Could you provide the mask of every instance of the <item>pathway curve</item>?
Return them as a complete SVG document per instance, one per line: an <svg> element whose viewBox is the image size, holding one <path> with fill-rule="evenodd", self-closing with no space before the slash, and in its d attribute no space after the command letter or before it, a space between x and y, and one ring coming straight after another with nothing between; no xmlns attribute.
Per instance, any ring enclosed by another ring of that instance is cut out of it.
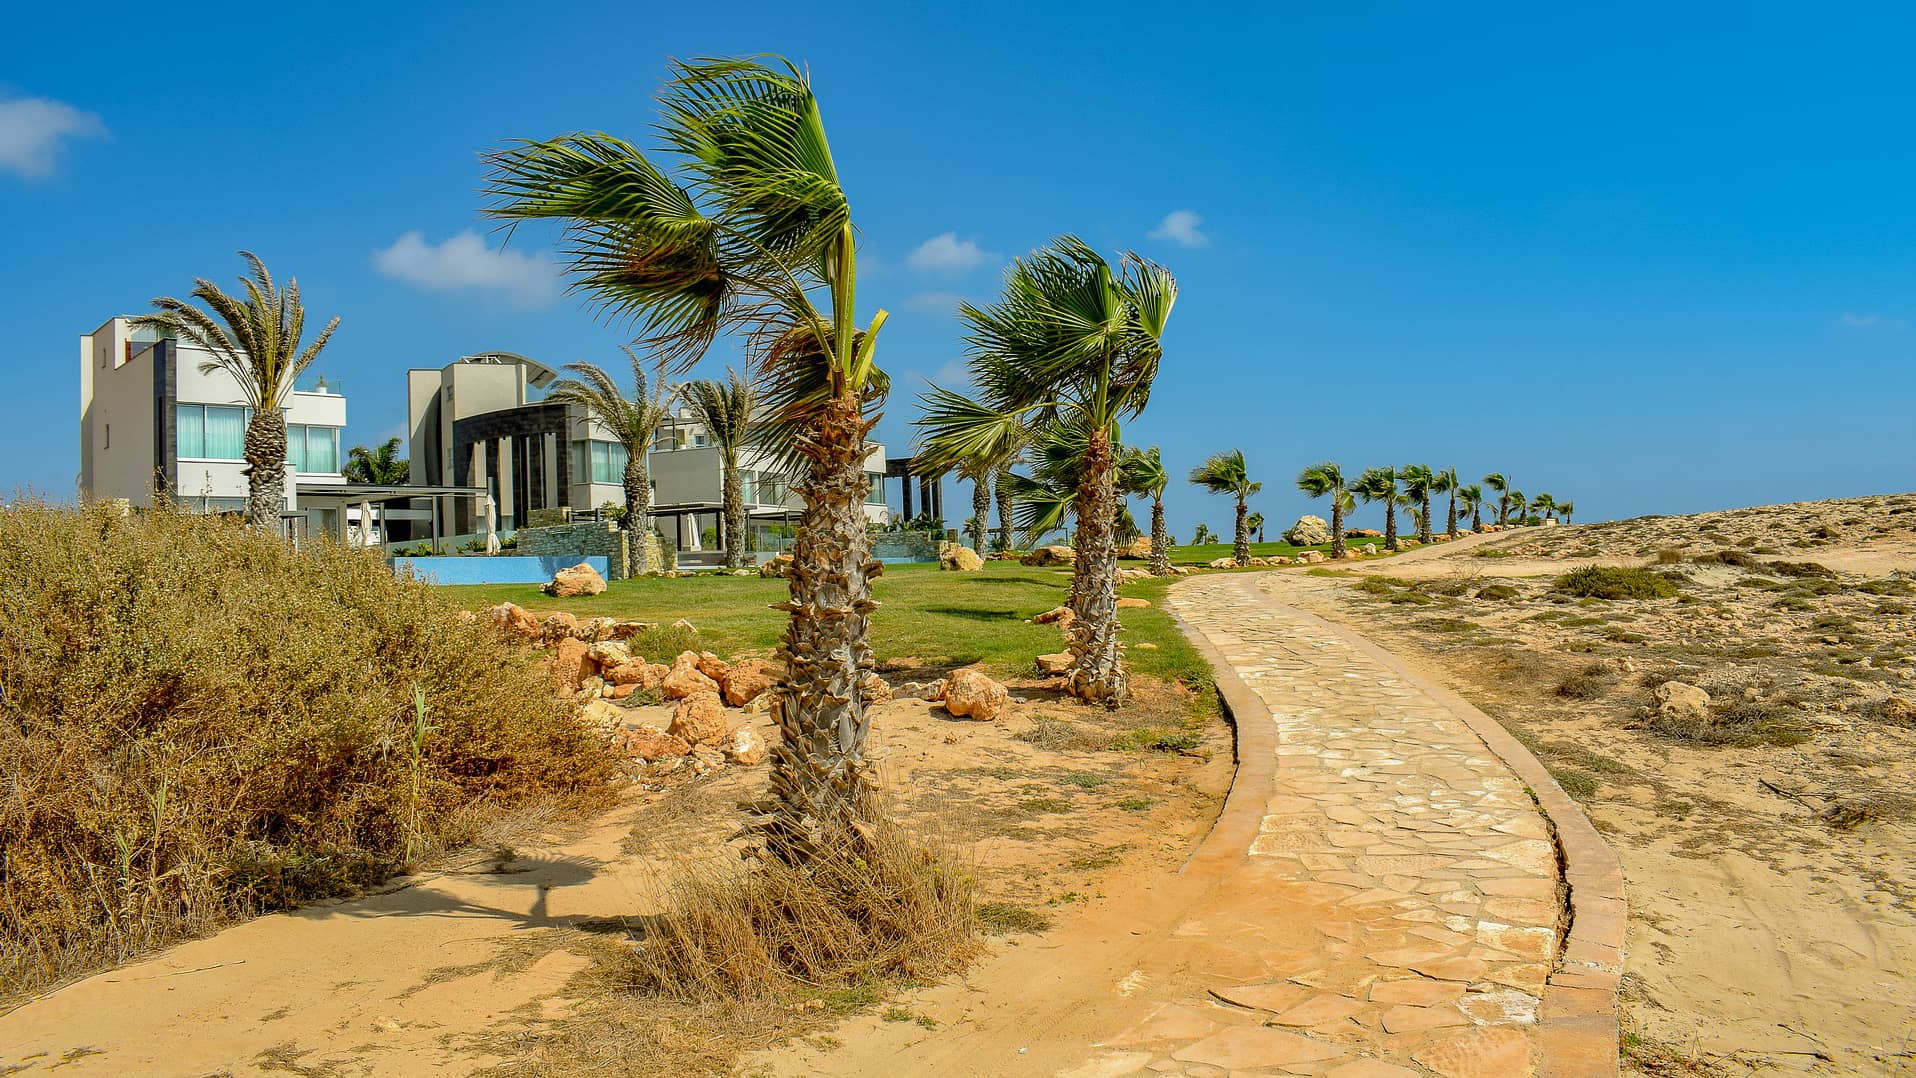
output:
<svg viewBox="0 0 1916 1078"><path fill-rule="evenodd" d="M1206 915L1181 925L1174 934L1235 952L1261 974L1209 986L1204 995L1163 1003L1145 1021L1114 1041L1095 1073L1148 1072L1198 1074L1259 1070L1339 1076L1615 1074L1615 991L1623 910L1614 858L1533 758L1485 717L1443 690L1422 683L1387 655L1347 631L1275 601L1281 573L1198 577L1172 590L1170 607L1212 659L1239 728L1242 783L1268 775L1268 789L1234 789L1231 802L1243 816L1246 798L1264 794L1253 836L1230 836L1230 810L1200 858L1241 857L1231 887L1259 897L1224 920ZM1569 878L1589 912L1574 931L1556 828L1538 803L1575 829ZM1280 922L1286 947L1267 943Z"/></svg>

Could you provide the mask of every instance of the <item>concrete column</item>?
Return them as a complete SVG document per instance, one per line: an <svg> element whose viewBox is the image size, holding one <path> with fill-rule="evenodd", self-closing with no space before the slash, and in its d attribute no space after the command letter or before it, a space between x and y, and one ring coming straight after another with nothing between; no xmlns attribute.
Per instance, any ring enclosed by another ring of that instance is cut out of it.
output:
<svg viewBox="0 0 1916 1078"><path fill-rule="evenodd" d="M514 481L515 469L512 457L513 441L509 436L498 439L499 471L499 488L498 492L500 523L502 529L510 519L513 526L517 526L516 512L517 507L514 495Z"/></svg>
<svg viewBox="0 0 1916 1078"><path fill-rule="evenodd" d="M489 489L490 477L487 443L483 441L475 441L471 447L473 461L470 478L470 486ZM478 503L469 506L465 515L473 521L472 526L464 530L473 531L483 531L484 525L483 520L478 519ZM455 507L453 529L455 533L459 531L460 512Z"/></svg>
<svg viewBox="0 0 1916 1078"><path fill-rule="evenodd" d="M556 508L565 501L559 489L557 453L561 451L561 445L557 434L548 433L543 436L543 471L545 496L541 508Z"/></svg>
<svg viewBox="0 0 1916 1078"><path fill-rule="evenodd" d="M903 519L908 522L914 517L913 491L912 486L913 478L908 472L901 477Z"/></svg>

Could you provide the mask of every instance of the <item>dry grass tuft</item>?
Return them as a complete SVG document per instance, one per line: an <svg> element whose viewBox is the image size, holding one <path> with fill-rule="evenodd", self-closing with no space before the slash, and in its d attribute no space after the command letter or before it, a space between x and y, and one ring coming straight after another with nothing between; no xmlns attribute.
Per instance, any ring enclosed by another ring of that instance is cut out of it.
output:
<svg viewBox="0 0 1916 1078"><path fill-rule="evenodd" d="M225 520L160 509L129 515L106 503L66 509L21 499L0 512L0 962L0 1001L271 908L349 892L479 833L503 809L603 789L613 762L528 659L423 584L397 580L380 557L320 542L301 549Z"/></svg>

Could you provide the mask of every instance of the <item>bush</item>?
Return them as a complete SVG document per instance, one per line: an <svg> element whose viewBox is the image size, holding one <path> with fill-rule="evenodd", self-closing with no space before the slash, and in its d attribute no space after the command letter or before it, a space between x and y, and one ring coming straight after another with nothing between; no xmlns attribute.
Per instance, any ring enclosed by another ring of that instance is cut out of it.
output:
<svg viewBox="0 0 1916 1078"><path fill-rule="evenodd" d="M1557 695L1575 699L1589 699L1603 696L1613 687L1617 679L1617 672L1606 663L1598 662L1588 664L1565 678L1556 688Z"/></svg>
<svg viewBox="0 0 1916 1078"><path fill-rule="evenodd" d="M1510 585L1498 584L1492 584L1480 588L1476 593L1477 598L1489 601L1507 601L1519 597L1518 589Z"/></svg>
<svg viewBox="0 0 1916 1078"><path fill-rule="evenodd" d="M612 762L532 663L424 583L397 579L378 554L321 541L300 549L229 520L159 509L130 516L105 503L71 509L18 501L0 512L0 766L0 967L0 997L129 957L243 915L355 889L401 869L421 853L470 838L490 813L530 800L605 786Z"/></svg>
<svg viewBox="0 0 1916 1078"><path fill-rule="evenodd" d="M1553 590L1572 596L1610 600L1670 598L1678 594L1677 583L1666 575L1639 568L1589 566L1561 575L1554 583Z"/></svg>

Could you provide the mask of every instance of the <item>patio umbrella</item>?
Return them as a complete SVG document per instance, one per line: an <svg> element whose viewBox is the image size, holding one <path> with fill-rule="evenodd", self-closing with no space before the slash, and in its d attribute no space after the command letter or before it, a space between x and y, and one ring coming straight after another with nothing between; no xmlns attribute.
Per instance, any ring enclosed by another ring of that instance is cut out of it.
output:
<svg viewBox="0 0 1916 1078"><path fill-rule="evenodd" d="M501 547L497 531L497 520L496 503L489 493L485 498L486 543L485 547L487 555L496 555L500 553Z"/></svg>

